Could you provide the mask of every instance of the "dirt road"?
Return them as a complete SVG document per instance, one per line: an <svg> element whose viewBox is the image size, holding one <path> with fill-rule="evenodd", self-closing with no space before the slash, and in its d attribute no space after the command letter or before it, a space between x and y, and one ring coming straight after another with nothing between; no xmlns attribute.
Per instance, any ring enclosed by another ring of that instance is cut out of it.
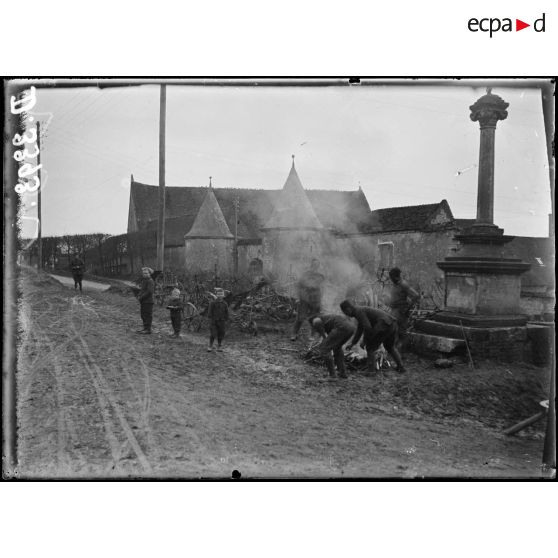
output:
<svg viewBox="0 0 558 558"><path fill-rule="evenodd" d="M108 290L111 286L108 284L82 279L82 288L87 291L88 290L98 291L100 292ZM64 285L69 287L74 288L74 282L73 278L65 276L53 274L49 275Z"/></svg>
<svg viewBox="0 0 558 558"><path fill-rule="evenodd" d="M302 363L286 337L277 334L255 338L231 332L224 353L207 353L205 334L185 333L182 339L170 339L167 311L157 308L154 335L144 336L133 333L140 326L138 302L132 297L102 291L77 294L46 276L24 269L22 281L21 322L18 372L18 410L19 474L26 477L230 477L234 469L246 477L405 477L430 476L475 477L539 477L543 438L536 428L519 437L506 438L497 424L483 423L465 412L450 411L468 406L458 393L444 413L422 412L414 394L419 393L428 372L418 360L404 379L389 373L384 380L374 381L355 373L346 381L327 382L322 368Z"/></svg>

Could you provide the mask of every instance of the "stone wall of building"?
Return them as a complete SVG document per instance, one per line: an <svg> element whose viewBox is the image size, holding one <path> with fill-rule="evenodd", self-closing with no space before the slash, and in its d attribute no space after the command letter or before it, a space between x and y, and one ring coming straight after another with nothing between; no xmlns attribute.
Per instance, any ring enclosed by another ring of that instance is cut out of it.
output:
<svg viewBox="0 0 558 558"><path fill-rule="evenodd" d="M455 250L456 243L453 239L456 230L450 229L445 230L424 232L418 231L406 231L375 233L350 237L344 241L349 241L354 258L360 265L374 280L379 282L387 278L387 271L394 266L401 268L404 277L410 284L414 288L423 295L423 307L443 307L444 299L444 273L437 267L436 262L442 260Z"/></svg>
<svg viewBox="0 0 558 558"><path fill-rule="evenodd" d="M551 294L546 293L542 294L522 291L520 301L520 313L528 316L530 320L554 321L555 303L555 297Z"/></svg>
<svg viewBox="0 0 558 558"><path fill-rule="evenodd" d="M233 263L233 257L234 239L224 239L188 238L185 240L184 255L184 268L187 274L196 273L216 272L220 276L225 276L232 275L234 270Z"/></svg>
<svg viewBox="0 0 558 558"><path fill-rule="evenodd" d="M331 255L332 245L335 241L328 232L312 230L283 230L273 229L264 231L262 250L264 271L273 275L282 283L289 283L293 277L298 277L309 268L312 259L317 258L323 266L327 266L327 258Z"/></svg>
<svg viewBox="0 0 558 558"><path fill-rule="evenodd" d="M238 247L238 270L239 276L246 276L255 275L258 267L262 270L262 274L265 270L263 264L263 249L262 244L244 244L240 243Z"/></svg>

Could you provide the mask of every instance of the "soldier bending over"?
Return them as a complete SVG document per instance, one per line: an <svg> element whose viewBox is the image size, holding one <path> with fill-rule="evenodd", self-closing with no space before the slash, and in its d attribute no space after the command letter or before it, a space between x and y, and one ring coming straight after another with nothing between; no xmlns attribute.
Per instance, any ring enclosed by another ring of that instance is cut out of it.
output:
<svg viewBox="0 0 558 558"><path fill-rule="evenodd" d="M363 306L354 306L350 301L346 300L340 304L341 309L345 315L356 318L358 325L357 330L351 343L348 348L352 348L360 339L362 334L364 337L364 343L367 353L367 375L373 375L375 372L375 359L374 354L379 348L382 343L387 351L394 359L397 365L397 371L403 373L405 369L402 362L400 354L395 345L396 345L398 334L398 327L395 318L381 310Z"/></svg>
<svg viewBox="0 0 558 558"><path fill-rule="evenodd" d="M325 360L330 379L335 378L335 364L337 367L338 373L340 378L347 378L347 376L344 359L343 346L351 337L356 330L350 320L341 315L327 314L319 314L308 318L312 329L322 337L322 341L317 349L320 355Z"/></svg>

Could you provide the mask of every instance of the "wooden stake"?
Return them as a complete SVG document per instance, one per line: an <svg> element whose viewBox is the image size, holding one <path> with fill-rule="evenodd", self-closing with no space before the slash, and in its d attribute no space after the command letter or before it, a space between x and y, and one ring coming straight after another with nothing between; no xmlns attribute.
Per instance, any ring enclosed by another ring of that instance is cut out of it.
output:
<svg viewBox="0 0 558 558"><path fill-rule="evenodd" d="M473 369L475 368L470 349L467 337L464 330L461 319L460 322L461 329L466 346L471 368Z"/></svg>

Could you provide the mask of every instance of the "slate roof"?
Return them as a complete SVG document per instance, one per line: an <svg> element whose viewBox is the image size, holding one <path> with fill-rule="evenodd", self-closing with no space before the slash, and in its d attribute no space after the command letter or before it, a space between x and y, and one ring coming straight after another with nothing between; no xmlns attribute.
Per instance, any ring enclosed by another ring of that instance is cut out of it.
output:
<svg viewBox="0 0 558 558"><path fill-rule="evenodd" d="M186 234L187 237L198 238L234 238L226 221L212 188L207 189L205 197L199 209L196 217L190 229Z"/></svg>
<svg viewBox="0 0 558 558"><path fill-rule="evenodd" d="M388 208L375 210L371 212L365 224L360 227L361 232L388 232L412 230L421 231L428 231L455 225L455 221L446 199L440 202L431 204ZM447 222L438 224L432 223L432 220L438 212L443 210L447 216Z"/></svg>
<svg viewBox="0 0 558 558"><path fill-rule="evenodd" d="M239 198L239 213L238 236L244 239L256 239L261 237L260 229L269 221L281 190L244 189L230 188L212 188L230 230L234 235L234 199ZM306 194L319 221L327 228L331 228L341 232L358 232L358 226L365 222L370 213L370 208L363 191L305 190ZM184 234L190 230L207 191L207 187L185 187L167 186L165 190L166 200L166 215L165 244L182 245L184 240ZM156 230L158 215L158 187L145 184L132 180L131 187L130 201L134 206L139 230Z"/></svg>
<svg viewBox="0 0 558 558"><path fill-rule="evenodd" d="M297 229L301 228L318 229L324 228L317 215L304 189L296 171L293 158L292 166L283 188L275 198L273 211L270 217L264 224L264 229Z"/></svg>
<svg viewBox="0 0 558 558"><path fill-rule="evenodd" d="M546 286L550 288L554 288L555 280L555 249L553 239L546 237L526 237L516 236L510 243L505 245L504 250L504 256L519 258L525 262L531 264L531 268L521 276L521 281L522 287L535 286Z"/></svg>

